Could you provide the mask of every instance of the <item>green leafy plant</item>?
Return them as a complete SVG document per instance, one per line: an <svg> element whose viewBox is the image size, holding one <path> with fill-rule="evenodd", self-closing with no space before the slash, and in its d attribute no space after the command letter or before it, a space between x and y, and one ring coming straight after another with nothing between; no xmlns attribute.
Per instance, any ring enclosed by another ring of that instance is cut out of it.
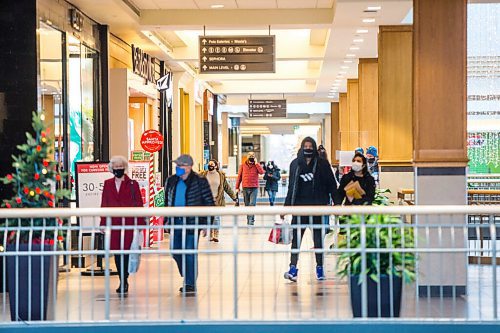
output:
<svg viewBox="0 0 500 333"><path fill-rule="evenodd" d="M394 202L390 201L390 200L387 194L392 192L389 190L391 189L381 189L377 188L375 192L375 197L373 203L373 205L382 206L387 206L391 204L394 204Z"/></svg>
<svg viewBox="0 0 500 333"><path fill-rule="evenodd" d="M337 265L338 274L342 277L349 276L359 276L359 283L361 284L366 276L374 281L378 282L380 275L393 275L401 277L407 284L415 280L415 268L416 256L414 252L398 251L398 249L406 250L415 248L414 235L414 228L410 225L402 223L400 218L388 215L352 215L347 217L346 221L349 225L349 229L346 233L346 237L339 242L338 248L343 249L359 249L359 251L353 252L344 252L339 258ZM365 229L366 247L366 267L362 267L362 230ZM387 252L375 251L378 249L391 250Z"/></svg>
<svg viewBox="0 0 500 333"><path fill-rule="evenodd" d="M13 188L14 196L9 200L2 201L2 208L46 208L55 207L58 201L70 197L70 191L65 189L57 188L64 174L57 171L57 163L50 157L52 153L54 144L49 131L44 122L44 116L42 112L33 112L32 123L35 135L26 132L27 142L16 147L22 152L16 156L12 156L15 172L0 178L0 182ZM54 218L22 218L18 219L5 219L1 222L0 226L10 228L7 240L10 244L18 239L20 243L44 243L53 244L55 239L62 241L62 233L55 232L57 225L62 225L64 221ZM49 231L44 232L39 229L15 231L15 227L31 227L35 228L48 227Z"/></svg>

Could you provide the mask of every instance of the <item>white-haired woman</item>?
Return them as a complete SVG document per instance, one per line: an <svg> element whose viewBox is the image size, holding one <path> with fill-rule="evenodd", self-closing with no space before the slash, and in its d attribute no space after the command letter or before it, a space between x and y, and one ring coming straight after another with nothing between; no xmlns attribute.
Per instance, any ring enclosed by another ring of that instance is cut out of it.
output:
<svg viewBox="0 0 500 333"><path fill-rule="evenodd" d="M110 172L114 173L114 177L105 181L103 189L101 207L143 207L143 202L138 182L130 179L126 174L128 167L128 163L125 157L121 156L112 157L108 167ZM115 229L111 231L110 250L129 250L133 239L133 230ZM120 280L120 285L116 290L117 293L128 293L128 271L129 255L117 254L115 257L115 261ZM145 225L144 218L130 218L113 217L110 223L114 226L135 225ZM101 226L106 226L106 217L101 217Z"/></svg>

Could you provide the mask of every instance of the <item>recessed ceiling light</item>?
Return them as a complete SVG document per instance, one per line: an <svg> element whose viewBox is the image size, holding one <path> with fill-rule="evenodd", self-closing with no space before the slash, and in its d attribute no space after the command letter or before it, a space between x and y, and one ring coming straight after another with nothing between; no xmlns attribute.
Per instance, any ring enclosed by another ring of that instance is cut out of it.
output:
<svg viewBox="0 0 500 333"><path fill-rule="evenodd" d="M343 60L344 63L351 63L354 61L350 60Z"/></svg>
<svg viewBox="0 0 500 333"><path fill-rule="evenodd" d="M335 82L338 83L342 80L339 79L336 79Z"/></svg>
<svg viewBox="0 0 500 333"><path fill-rule="evenodd" d="M376 11L381 10L381 6L368 6L366 10L369 11Z"/></svg>
<svg viewBox="0 0 500 333"><path fill-rule="evenodd" d="M364 39L358 38L356 39L354 39L353 42L356 43L361 43L365 40Z"/></svg>
<svg viewBox="0 0 500 333"><path fill-rule="evenodd" d="M342 66L339 68L344 69L349 69L349 66Z"/></svg>
<svg viewBox="0 0 500 333"><path fill-rule="evenodd" d="M210 8L215 9L220 9L226 7L222 4L215 4L210 6L212 7Z"/></svg>
<svg viewBox="0 0 500 333"><path fill-rule="evenodd" d="M343 74L343 75L348 73L346 71L342 71L340 72L339 73L339 74Z"/></svg>
<svg viewBox="0 0 500 333"><path fill-rule="evenodd" d="M375 21L375 19L373 18L366 18L361 21L364 23L374 23Z"/></svg>
<svg viewBox="0 0 500 333"><path fill-rule="evenodd" d="M350 58L354 58L357 56L354 54L346 54L346 57Z"/></svg>
<svg viewBox="0 0 500 333"><path fill-rule="evenodd" d="M360 29L356 30L356 33L361 34L369 33L368 32L368 30L366 29Z"/></svg>
<svg viewBox="0 0 500 333"><path fill-rule="evenodd" d="M358 50L361 48L354 46L353 46L348 49L350 50Z"/></svg>

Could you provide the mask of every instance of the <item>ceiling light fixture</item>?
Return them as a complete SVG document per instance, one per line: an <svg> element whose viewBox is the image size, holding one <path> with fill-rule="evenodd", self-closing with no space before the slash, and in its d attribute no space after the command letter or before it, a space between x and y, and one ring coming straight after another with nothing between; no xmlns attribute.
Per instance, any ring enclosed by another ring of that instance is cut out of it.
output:
<svg viewBox="0 0 500 333"><path fill-rule="evenodd" d="M381 6L368 6L366 10L369 11L376 11L381 10Z"/></svg>
<svg viewBox="0 0 500 333"><path fill-rule="evenodd" d="M354 54L346 54L346 57L350 58L354 58L357 56Z"/></svg>
<svg viewBox="0 0 500 333"><path fill-rule="evenodd" d="M368 30L366 29L360 29L356 30L356 33L361 34L369 33L368 32Z"/></svg>
<svg viewBox="0 0 500 333"><path fill-rule="evenodd" d="M342 71L340 72L339 73L339 74L343 74L344 75L348 73L346 71Z"/></svg>
<svg viewBox="0 0 500 333"><path fill-rule="evenodd" d="M344 63L351 63L354 61L350 60L343 60Z"/></svg>
<svg viewBox="0 0 500 333"><path fill-rule="evenodd" d="M375 21L375 19L373 18L366 18L361 21L364 23L374 23Z"/></svg>
<svg viewBox="0 0 500 333"><path fill-rule="evenodd" d="M350 50L358 50L361 48L354 46L353 46L348 49Z"/></svg>
<svg viewBox="0 0 500 333"><path fill-rule="evenodd" d="M358 38L356 39L355 40L354 38L353 43L361 43L365 40L364 39Z"/></svg>
<svg viewBox="0 0 500 333"><path fill-rule="evenodd" d="M212 7L210 8L215 9L220 9L226 7L222 4L215 4L210 6Z"/></svg>
<svg viewBox="0 0 500 333"><path fill-rule="evenodd" d="M338 83L342 80L339 79L336 79L335 82Z"/></svg>

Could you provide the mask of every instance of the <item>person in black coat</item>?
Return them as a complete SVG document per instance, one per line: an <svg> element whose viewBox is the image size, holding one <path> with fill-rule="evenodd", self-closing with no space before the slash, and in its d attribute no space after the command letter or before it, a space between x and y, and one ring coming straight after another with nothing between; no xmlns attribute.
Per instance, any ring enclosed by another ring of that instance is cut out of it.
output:
<svg viewBox="0 0 500 333"><path fill-rule="evenodd" d="M285 206L326 205L330 205L337 197L337 186L330 166L328 161L319 157L316 143L314 139L307 137L302 141L297 158L291 162L290 168L288 193L285 202ZM324 227L318 227L324 225L322 216L293 216L292 221L292 226L299 226L293 229L292 249L300 249L300 243L305 231L308 226L313 226L313 236L315 249L322 249L325 232ZM298 276L297 262L299 257L298 253L292 253L291 256L289 271L284 274L285 278L295 282ZM323 253L316 253L316 275L318 280L324 280L323 259Z"/></svg>
<svg viewBox="0 0 500 333"><path fill-rule="evenodd" d="M168 178L165 185L165 202L167 207L206 206L215 206L212 193L208 182L206 178L201 177L192 170L193 160L191 156L187 155L182 155L173 162L177 164L176 169L176 174ZM174 254L173 257L177 264L181 276L184 277L184 283L180 290L181 293L196 293L197 265L197 255L193 254ZM198 248L199 235L206 236L206 230L200 229L195 233L196 228L192 227L186 229L184 233L182 229L171 230L171 248L175 250L193 250ZM170 225L181 226L188 226L207 225L207 217L174 217L169 219Z"/></svg>
<svg viewBox="0 0 500 333"><path fill-rule="evenodd" d="M350 172L342 176L340 183L338 192L339 194L336 204L341 205L341 204L348 205L371 205L374 200L376 186L374 178L370 174L368 169L366 157L360 153L356 153L352 160L352 167Z"/></svg>
<svg viewBox="0 0 500 333"><path fill-rule="evenodd" d="M278 183L281 179L281 175L280 170L273 161L269 161L265 169L264 180L266 180L265 189L268 193L269 197L270 206L274 206L277 190L278 192Z"/></svg>

